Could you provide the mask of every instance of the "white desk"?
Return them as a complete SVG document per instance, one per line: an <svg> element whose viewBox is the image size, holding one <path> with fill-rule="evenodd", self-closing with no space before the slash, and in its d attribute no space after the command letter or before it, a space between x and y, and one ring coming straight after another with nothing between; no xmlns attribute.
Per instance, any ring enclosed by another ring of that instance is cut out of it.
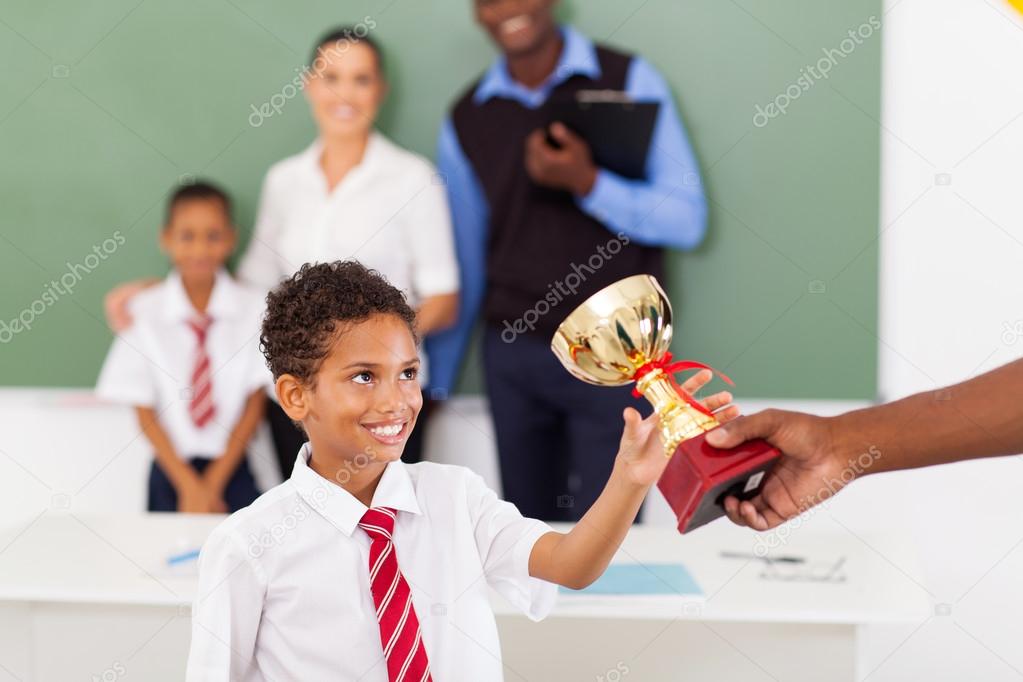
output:
<svg viewBox="0 0 1023 682"><path fill-rule="evenodd" d="M684 562L707 596L698 602L678 597L597 597L562 595L553 617L537 625L516 614L499 597L495 597L508 680L622 679L643 680L854 680L858 627L870 623L919 622L931 608L915 586L915 562L903 543L883 538L863 538L864 542L813 530L812 522L799 527L778 554L806 556L820 571L844 556L842 583L764 579L764 561L721 558L721 549L751 553L756 545L751 533L720 521L684 538L665 528L637 527L630 533L616 562ZM189 612L196 585L194 564L175 571L163 565L167 552L199 545L222 516L146 515L105 516L49 511L29 523L0 531L0 680L44 681L137 679L152 682L182 679L189 641Z"/></svg>

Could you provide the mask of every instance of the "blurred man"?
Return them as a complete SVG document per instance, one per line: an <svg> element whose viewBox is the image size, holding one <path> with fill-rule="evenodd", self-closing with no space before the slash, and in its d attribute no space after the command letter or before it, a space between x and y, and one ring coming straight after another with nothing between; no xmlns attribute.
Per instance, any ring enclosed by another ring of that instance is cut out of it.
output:
<svg viewBox="0 0 1023 682"><path fill-rule="evenodd" d="M478 314L484 321L484 379L495 426L505 496L527 515L548 520L575 520L597 497L613 466L621 409L632 400L627 389L594 388L566 374L548 347L558 323L589 295L622 278L643 272L663 278L663 246L691 250L703 240L707 207L693 154L664 78L645 60L593 42L571 27L557 25L552 14L553 0L476 0L476 18L502 52L492 66L456 100L439 136L438 165L449 191L462 281L459 321L453 329L429 340L435 396L442 397L450 390ZM633 99L660 103L643 179L629 179L595 164L587 142L557 121L547 128L549 99L574 96L580 90L620 90Z"/></svg>

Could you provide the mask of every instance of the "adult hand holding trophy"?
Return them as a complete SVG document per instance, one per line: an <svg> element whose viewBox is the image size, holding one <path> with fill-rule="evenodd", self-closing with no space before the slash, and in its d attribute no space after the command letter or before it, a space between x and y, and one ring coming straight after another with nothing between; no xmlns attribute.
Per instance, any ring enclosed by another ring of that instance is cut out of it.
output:
<svg viewBox="0 0 1023 682"><path fill-rule="evenodd" d="M670 303L654 276L636 275L609 285L586 300L562 322L552 339L551 348L564 366L575 377L592 384L618 387L635 381L634 395L647 397L657 413L666 456L671 458L658 483L658 487L677 516L679 533L685 533L724 515L723 500L728 494L746 500L757 493L765 473L781 453L764 440L753 440L727 450L712 447L705 442L704 434L720 425L713 414L678 385L672 374L688 369L706 369L705 365L691 361L671 362L672 314Z"/></svg>

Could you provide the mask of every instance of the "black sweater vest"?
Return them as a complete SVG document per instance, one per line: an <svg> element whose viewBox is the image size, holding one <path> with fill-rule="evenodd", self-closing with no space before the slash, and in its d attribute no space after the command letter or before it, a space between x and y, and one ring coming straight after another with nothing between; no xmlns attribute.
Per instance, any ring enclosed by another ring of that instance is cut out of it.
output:
<svg viewBox="0 0 1023 682"><path fill-rule="evenodd" d="M547 122L546 105L532 110L511 99L492 97L480 105L472 100L478 81L455 104L451 116L460 145L479 180L489 208L489 231L486 253L487 287L482 310L485 321L504 329L508 324L517 332L531 332L549 339L563 318L590 295L616 280L635 274L652 274L663 281L663 260L660 248L646 247L616 236L610 229L580 209L571 193L542 187L531 181L524 167L525 137ZM576 73L553 89L548 99L568 96L580 89L624 90L631 56L597 45L601 74L596 80Z"/></svg>

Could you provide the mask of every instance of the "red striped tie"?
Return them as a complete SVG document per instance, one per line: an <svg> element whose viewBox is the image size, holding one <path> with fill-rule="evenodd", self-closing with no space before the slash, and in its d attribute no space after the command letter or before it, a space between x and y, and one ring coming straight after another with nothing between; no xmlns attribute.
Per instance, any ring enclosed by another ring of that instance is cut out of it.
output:
<svg viewBox="0 0 1023 682"><path fill-rule="evenodd" d="M380 630L381 640L386 658L389 682L432 682L427 654L422 640L420 627L411 598L410 588L399 570L397 558L391 538L396 514L394 509L386 507L368 509L359 524L371 538L369 558L370 584Z"/></svg>
<svg viewBox="0 0 1023 682"><path fill-rule="evenodd" d="M212 377L210 361L206 348L206 342L207 332L212 321L209 316L205 315L195 321L188 321L189 325L196 335L197 341L196 359L191 378L191 400L189 406L189 413L196 426L202 428L211 420L215 413L215 407L213 402L211 381Z"/></svg>

